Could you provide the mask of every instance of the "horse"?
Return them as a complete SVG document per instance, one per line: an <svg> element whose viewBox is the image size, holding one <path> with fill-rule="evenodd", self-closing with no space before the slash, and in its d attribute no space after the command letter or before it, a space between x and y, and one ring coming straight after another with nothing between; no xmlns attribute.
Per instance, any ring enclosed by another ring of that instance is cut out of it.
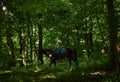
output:
<svg viewBox="0 0 120 82"><path fill-rule="evenodd" d="M49 65L50 67L53 63L55 67L56 64L56 60L61 60L67 58L69 59L69 65L71 66L72 61L75 62L76 65L78 65L78 60L76 50L72 48L61 48L60 50L56 49L43 49L42 52L43 54L50 58L50 62L51 61Z"/></svg>
<svg viewBox="0 0 120 82"><path fill-rule="evenodd" d="M101 51L102 53L106 53L110 52L110 45L107 45L103 47ZM120 54L120 44L117 44L116 47L118 54Z"/></svg>

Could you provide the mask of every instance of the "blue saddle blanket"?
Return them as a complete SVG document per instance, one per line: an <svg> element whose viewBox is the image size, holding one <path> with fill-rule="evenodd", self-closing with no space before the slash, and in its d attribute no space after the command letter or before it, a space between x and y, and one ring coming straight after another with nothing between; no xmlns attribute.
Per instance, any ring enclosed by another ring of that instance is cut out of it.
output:
<svg viewBox="0 0 120 82"><path fill-rule="evenodd" d="M66 48L64 48L58 49L54 48L53 51L56 56L61 56L65 54L67 52Z"/></svg>

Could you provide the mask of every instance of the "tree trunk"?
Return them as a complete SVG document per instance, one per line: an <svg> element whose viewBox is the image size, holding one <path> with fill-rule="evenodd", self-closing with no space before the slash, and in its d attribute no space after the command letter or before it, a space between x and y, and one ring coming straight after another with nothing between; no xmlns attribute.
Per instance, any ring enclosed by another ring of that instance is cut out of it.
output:
<svg viewBox="0 0 120 82"><path fill-rule="evenodd" d="M92 57L92 53L93 47L92 49L93 45L93 41L92 30L92 19L90 17L91 24L89 28L88 27L86 22L85 27L89 29L85 31L89 31L88 32L84 34L84 38L86 47L87 55L88 59L91 59ZM86 19L86 21L87 21L87 20Z"/></svg>
<svg viewBox="0 0 120 82"><path fill-rule="evenodd" d="M41 64L43 64L43 60L42 49L42 27L39 23L38 26L38 30L39 42L38 55L38 60L42 61L41 62Z"/></svg>
<svg viewBox="0 0 120 82"><path fill-rule="evenodd" d="M109 27L109 31L110 45L110 53L111 51L110 56L111 54L110 58L111 56L110 61L112 65L112 69L116 71L119 71L118 64L118 57L116 45L117 45L117 26L118 28L117 20L115 16L115 13L113 12L115 12L113 4L113 0L106 0L108 13L108 19Z"/></svg>
<svg viewBox="0 0 120 82"><path fill-rule="evenodd" d="M30 43L30 58L31 64L33 62L32 58L33 60L33 53L32 55L33 51L32 52L33 48L33 38L32 40L33 34L33 29L31 24L29 31L29 35Z"/></svg>
<svg viewBox="0 0 120 82"><path fill-rule="evenodd" d="M36 42L38 38L38 34L36 33L38 33L38 29L33 27L31 28L32 32L32 36L33 36L31 39L31 46L32 44L31 48L32 52L32 57L31 55L32 59L32 63L36 64L38 61L36 60L38 56L37 57L38 50L37 52Z"/></svg>
<svg viewBox="0 0 120 82"><path fill-rule="evenodd" d="M42 47L42 31L41 18L43 17L41 13L38 13L38 31L39 43L38 48L39 46L38 51L38 60L42 61L41 62L42 65L44 63L43 60Z"/></svg>
<svg viewBox="0 0 120 82"><path fill-rule="evenodd" d="M20 66L26 66L25 57L25 37L24 33L25 29L24 26L22 26L20 32L19 36L20 40L20 57L21 61L20 62Z"/></svg>
<svg viewBox="0 0 120 82"><path fill-rule="evenodd" d="M92 39L92 33L90 32L91 33L86 33L84 36L85 43L86 47L87 55L88 59L91 59L92 58L92 54L91 51L93 46Z"/></svg>
<svg viewBox="0 0 120 82"><path fill-rule="evenodd" d="M1 52L0 56L3 55L2 52L2 35L1 31L2 32L0 27L0 54Z"/></svg>
<svg viewBox="0 0 120 82"><path fill-rule="evenodd" d="M11 32L10 34L9 30L6 31L7 41L7 45L10 58L9 64L11 64L8 66L12 67L10 66L15 66L16 65L14 52L14 46L13 41L11 37Z"/></svg>
<svg viewBox="0 0 120 82"><path fill-rule="evenodd" d="M69 34L66 34L66 44L65 42L66 47L70 47L71 46L69 42Z"/></svg>
<svg viewBox="0 0 120 82"><path fill-rule="evenodd" d="M76 46L75 46L77 51L80 51L77 53L82 54L80 53L82 49L81 48L81 47L80 43L81 45L80 41L81 39L80 35L81 37L80 32L80 28L78 24L76 24L75 28L77 31L75 35L74 36L74 42Z"/></svg>

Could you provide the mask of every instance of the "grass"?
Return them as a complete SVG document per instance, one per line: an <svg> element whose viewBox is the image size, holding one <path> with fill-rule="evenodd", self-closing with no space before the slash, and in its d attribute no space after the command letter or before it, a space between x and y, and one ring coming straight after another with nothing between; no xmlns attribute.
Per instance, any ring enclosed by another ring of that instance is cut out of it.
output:
<svg viewBox="0 0 120 82"><path fill-rule="evenodd" d="M8 71L4 70L5 71L1 70L0 73L0 82L76 82L74 81L79 82L116 82L116 75L114 73L110 73L110 74L107 72L103 70L102 69L102 65L104 68L104 64L103 66L100 61L97 60L93 61L87 60L84 58L80 58L82 59L79 59L80 64L79 67L75 67L74 63L70 68L68 65L68 61L66 60L64 60L57 62L57 66L56 67L52 66L50 67L48 66L48 62L47 62L43 65L33 65L21 68L19 67L12 68L12 69Z"/></svg>

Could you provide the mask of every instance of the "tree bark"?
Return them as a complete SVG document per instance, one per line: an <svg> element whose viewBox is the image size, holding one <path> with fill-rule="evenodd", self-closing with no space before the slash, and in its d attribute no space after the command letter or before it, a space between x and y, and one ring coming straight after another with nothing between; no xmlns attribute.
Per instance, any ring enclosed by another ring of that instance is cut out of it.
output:
<svg viewBox="0 0 120 82"><path fill-rule="evenodd" d="M33 34L33 29L31 24L29 31L29 35L30 43L30 60L32 64L33 59L32 61L33 57L33 53L32 55L33 51L32 52L33 48L33 38L32 40Z"/></svg>
<svg viewBox="0 0 120 82"><path fill-rule="evenodd" d="M43 60L42 47L42 27L40 23L40 19L39 18L38 30L39 42L38 55L38 60L42 61L41 62L42 65L44 63Z"/></svg>
<svg viewBox="0 0 120 82"><path fill-rule="evenodd" d="M24 33L25 29L23 24L22 27L21 27L19 36L20 40L20 57L21 61L20 62L20 66L26 66L25 57L25 37Z"/></svg>
<svg viewBox="0 0 120 82"><path fill-rule="evenodd" d="M7 37L7 45L10 58L9 64L11 64L8 66L12 67L10 66L15 66L16 64L15 60L14 47L13 41L11 37L11 32L10 34L9 30L6 31L6 37L7 35L6 39Z"/></svg>
<svg viewBox="0 0 120 82"><path fill-rule="evenodd" d="M115 16L115 12L113 2L113 0L106 0L107 7L108 17L109 31L110 45L110 53L111 51L110 55L111 59L110 57L110 61L112 65L111 68L112 66L112 70L119 71L118 64L118 57L116 45L117 45L117 26L118 28L117 20Z"/></svg>
<svg viewBox="0 0 120 82"><path fill-rule="evenodd" d="M2 55L2 33L1 32L2 32L0 28L0 53L1 53L0 56Z"/></svg>
<svg viewBox="0 0 120 82"><path fill-rule="evenodd" d="M93 44L92 37L92 33L90 32L91 33L86 33L84 36L85 43L86 47L87 55L88 59L91 59L92 57L92 50Z"/></svg>

